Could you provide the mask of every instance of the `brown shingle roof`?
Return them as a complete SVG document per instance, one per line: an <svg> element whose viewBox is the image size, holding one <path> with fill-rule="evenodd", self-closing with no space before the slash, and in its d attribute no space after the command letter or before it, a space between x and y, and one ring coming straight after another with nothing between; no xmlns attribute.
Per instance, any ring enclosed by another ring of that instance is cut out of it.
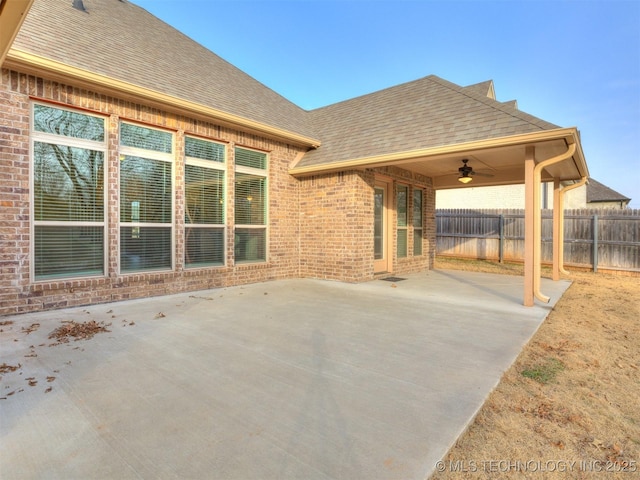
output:
<svg viewBox="0 0 640 480"><path fill-rule="evenodd" d="M615 191L592 178L589 178L586 188L587 203L598 202L629 202L631 199Z"/></svg>
<svg viewBox="0 0 640 480"><path fill-rule="evenodd" d="M456 144L559 128L557 126L487 97L479 88L466 89L435 76L430 76L315 110L310 112L316 130L320 136L323 145L318 149L307 153L295 168L327 164L334 162Z"/></svg>
<svg viewBox="0 0 640 480"><path fill-rule="evenodd" d="M309 151L296 167L323 165L341 161L475 141L558 128L554 125L515 109L511 104L498 102L493 97L493 83L489 81L463 88L434 75L308 112L302 109L138 6L118 0L83 0L88 12L73 9L71 0L36 0L14 43L13 48L224 112L249 120L321 141L320 148Z"/></svg>
<svg viewBox="0 0 640 480"><path fill-rule="evenodd" d="M14 43L13 48L136 85L301 135L317 138L308 120L307 112L143 9L131 3L114 0L84 0L85 12L72 8L72 0L36 0L33 5Z"/></svg>
<svg viewBox="0 0 640 480"><path fill-rule="evenodd" d="M486 81L475 84L463 87L465 91L473 91L479 94L490 98L495 99L495 93L492 79Z"/></svg>

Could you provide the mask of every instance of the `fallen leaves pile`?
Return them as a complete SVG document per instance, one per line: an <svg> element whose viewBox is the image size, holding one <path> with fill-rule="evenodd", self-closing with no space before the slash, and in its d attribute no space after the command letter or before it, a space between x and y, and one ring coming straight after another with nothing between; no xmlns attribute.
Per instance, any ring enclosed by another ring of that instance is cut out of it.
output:
<svg viewBox="0 0 640 480"><path fill-rule="evenodd" d="M102 332L111 332L106 327L110 325L102 322L99 323L93 320L80 323L73 321L66 321L49 335L49 339L55 339L60 343L68 343L71 336L76 340L87 339L91 338L96 334Z"/></svg>
<svg viewBox="0 0 640 480"><path fill-rule="evenodd" d="M15 371L22 367L20 363L19 364L15 366L7 364L8 363L3 363L0 367L0 374L2 374Z"/></svg>
<svg viewBox="0 0 640 480"><path fill-rule="evenodd" d="M20 386L25 384L31 387L36 387L46 381L47 385L43 393L50 393L53 389L52 383L56 380L56 376L49 374L44 379L26 375L33 373L27 363L25 371L20 363L14 364L0 363L0 379L2 387L0 400L6 400L15 394L26 391ZM63 344L68 344L71 339L77 340L87 340L102 332L112 332L108 329L112 324L93 320L78 322L71 320L61 321L60 326L51 332L47 337L56 341L47 345L43 343L36 345L40 347L53 347ZM26 338L41 328L41 323L32 323L28 326L21 327L20 332ZM23 356L27 358L38 357L37 348L35 344L28 347L28 352ZM9 327L8 331L12 330L13 321L1 321L0 326L0 332L5 333L4 327ZM123 319L123 326L136 324L133 321L129 322ZM65 365L71 365L71 361L67 361ZM78 349L85 351L79 347L74 347L74 350ZM60 373L56 368L53 373ZM113 313L112 309L106 313ZM18 338L12 340L17 343ZM115 319L115 314L110 317ZM89 314L88 310L83 312Z"/></svg>

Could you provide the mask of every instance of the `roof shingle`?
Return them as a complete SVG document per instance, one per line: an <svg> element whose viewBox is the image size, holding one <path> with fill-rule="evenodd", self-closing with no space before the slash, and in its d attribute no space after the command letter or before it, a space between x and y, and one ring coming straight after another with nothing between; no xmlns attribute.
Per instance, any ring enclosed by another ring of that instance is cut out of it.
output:
<svg viewBox="0 0 640 480"><path fill-rule="evenodd" d="M322 141L322 146L318 149L307 153L297 167L315 166L340 161L462 143L558 128L557 126L490 98L486 94L485 84L479 84L482 88L464 88L432 75L417 80L315 110L310 111L313 124Z"/></svg>
<svg viewBox="0 0 640 480"><path fill-rule="evenodd" d="M558 128L552 124L518 110L513 104L496 101L491 80L463 88L434 75L311 111L305 111L172 27L132 3L113 0L84 0L87 13L73 8L71 0L36 0L15 41L13 48L220 111L255 122L321 141L321 147L308 152L296 166L301 167L324 165L335 162L437 147Z"/></svg>
<svg viewBox="0 0 640 480"><path fill-rule="evenodd" d="M14 42L13 48L139 86L301 135L317 138L308 120L307 112L145 10L132 3L113 0L84 0L86 12L73 8L71 0L35 0Z"/></svg>
<svg viewBox="0 0 640 480"><path fill-rule="evenodd" d="M604 202L629 202L631 199L617 192L592 178L589 178L586 188L587 203Z"/></svg>

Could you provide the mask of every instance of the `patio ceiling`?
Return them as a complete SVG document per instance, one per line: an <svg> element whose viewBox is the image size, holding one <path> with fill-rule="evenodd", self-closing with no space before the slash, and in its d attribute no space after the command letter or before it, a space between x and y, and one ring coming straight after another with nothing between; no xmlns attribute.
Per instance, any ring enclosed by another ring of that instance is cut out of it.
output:
<svg viewBox="0 0 640 480"><path fill-rule="evenodd" d="M343 170L353 168L360 169L387 166L396 166L432 178L435 189L459 188L464 186L458 180L458 168L462 166L462 159L468 159L470 165L476 173L468 186L483 186L517 184L525 184L525 147L535 147L535 159L537 163L565 152L569 145L577 144L576 153L567 159L547 167L542 173L542 181L551 181L555 178L561 181L579 180L583 177L588 177L588 171L580 143L578 130L574 128L558 129L474 142L397 153L300 168L293 167L290 171L291 175L302 176L318 173Z"/></svg>

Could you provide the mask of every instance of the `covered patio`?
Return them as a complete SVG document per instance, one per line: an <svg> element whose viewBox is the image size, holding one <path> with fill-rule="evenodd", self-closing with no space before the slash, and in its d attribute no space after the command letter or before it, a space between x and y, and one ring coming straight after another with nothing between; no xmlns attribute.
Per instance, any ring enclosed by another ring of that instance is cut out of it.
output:
<svg viewBox="0 0 640 480"><path fill-rule="evenodd" d="M541 255L541 182L552 182L554 186L553 219L553 280L560 280L560 273L566 273L563 266L564 196L567 192L584 184L589 175L577 128L567 128L554 128L533 132L444 145L393 152L340 161L295 166L289 173L300 176L323 172L333 172L348 169L373 169L381 167L394 166L433 179L434 190L457 188L467 185L476 187L498 185L525 184L525 267L523 291L523 305L533 307L535 299L547 304L550 297L542 292L540 281Z"/></svg>

